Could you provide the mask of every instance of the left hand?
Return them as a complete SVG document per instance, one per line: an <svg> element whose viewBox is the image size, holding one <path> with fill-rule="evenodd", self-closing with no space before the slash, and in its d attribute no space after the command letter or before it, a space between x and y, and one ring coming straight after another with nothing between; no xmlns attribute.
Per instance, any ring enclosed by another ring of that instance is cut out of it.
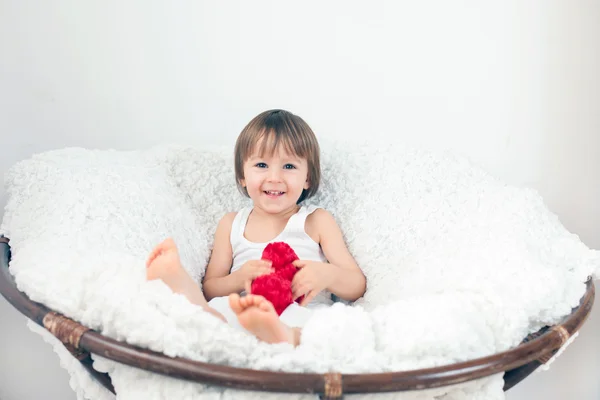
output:
<svg viewBox="0 0 600 400"><path fill-rule="evenodd" d="M331 268L331 264L314 261L295 260L292 264L300 270L295 275L292 281L292 295L294 300L304 295L305 296L299 305L303 306L309 303L323 290L329 287L332 279Z"/></svg>

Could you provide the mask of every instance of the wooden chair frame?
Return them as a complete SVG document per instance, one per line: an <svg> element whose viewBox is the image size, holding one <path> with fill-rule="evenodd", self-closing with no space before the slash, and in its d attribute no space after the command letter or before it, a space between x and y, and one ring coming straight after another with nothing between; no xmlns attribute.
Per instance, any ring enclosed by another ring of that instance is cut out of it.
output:
<svg viewBox="0 0 600 400"><path fill-rule="evenodd" d="M326 399L340 399L346 394L417 390L452 385L504 372L504 390L508 390L550 359L584 323L591 310L595 298L594 284L590 278L587 282L587 289L578 306L559 324L545 328L527 337L518 347L486 357L439 367L407 371L369 374L311 373L294 373L254 370L200 362L166 355L126 344L104 336L31 300L17 289L13 276L9 273L10 249L7 238L0 237L0 293L20 312L55 335L65 346L104 387L115 393L109 376L92 369L92 353L127 365L176 378L237 389L289 393L315 393Z"/></svg>

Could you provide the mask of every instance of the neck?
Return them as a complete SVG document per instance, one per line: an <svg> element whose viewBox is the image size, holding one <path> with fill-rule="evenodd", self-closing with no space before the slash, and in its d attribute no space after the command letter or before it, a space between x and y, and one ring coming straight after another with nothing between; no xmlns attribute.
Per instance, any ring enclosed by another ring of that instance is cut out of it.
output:
<svg viewBox="0 0 600 400"><path fill-rule="evenodd" d="M269 213L263 210L258 207L254 207L252 212L256 215L261 217L277 219L278 220L282 219L285 220L289 219L293 215L299 211L300 207L299 205L294 205L278 213Z"/></svg>

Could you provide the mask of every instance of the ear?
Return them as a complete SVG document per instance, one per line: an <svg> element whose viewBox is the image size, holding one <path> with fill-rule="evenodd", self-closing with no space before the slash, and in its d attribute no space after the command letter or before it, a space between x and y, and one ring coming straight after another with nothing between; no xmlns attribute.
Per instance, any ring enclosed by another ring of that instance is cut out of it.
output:
<svg viewBox="0 0 600 400"><path fill-rule="evenodd" d="M240 185L245 188L246 186L245 179L240 179Z"/></svg>
<svg viewBox="0 0 600 400"><path fill-rule="evenodd" d="M309 189L310 185L308 178L306 179L308 180L306 180L304 185L303 188L304 189L306 190Z"/></svg>

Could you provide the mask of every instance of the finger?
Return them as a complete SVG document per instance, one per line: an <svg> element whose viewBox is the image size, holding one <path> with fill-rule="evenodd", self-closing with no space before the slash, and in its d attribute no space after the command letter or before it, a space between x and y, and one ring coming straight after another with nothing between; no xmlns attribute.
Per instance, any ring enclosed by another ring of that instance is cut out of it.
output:
<svg viewBox="0 0 600 400"><path fill-rule="evenodd" d="M316 296L319 293L315 291L309 291L301 302L300 305L301 306L305 306L311 302Z"/></svg>
<svg viewBox="0 0 600 400"><path fill-rule="evenodd" d="M257 270L268 270L272 269L271 264L270 262L257 261L252 264L252 267Z"/></svg>
<svg viewBox="0 0 600 400"><path fill-rule="evenodd" d="M255 278L261 276L267 275L271 273L272 271L270 267L263 267L258 269L257 269L254 275Z"/></svg>
<svg viewBox="0 0 600 400"><path fill-rule="evenodd" d="M274 270L274 269L269 266L265 267L263 267L262 270L263 270L263 274L269 274L275 271Z"/></svg>
<svg viewBox="0 0 600 400"><path fill-rule="evenodd" d="M299 280L294 284L292 284L292 293L298 293L298 297L302 296L304 294L310 290L310 284L304 280Z"/></svg>
<svg viewBox="0 0 600 400"><path fill-rule="evenodd" d="M297 286L296 290L293 291L293 299L295 300L304 295L306 295L306 293L310 291L306 285L302 284Z"/></svg>
<svg viewBox="0 0 600 400"><path fill-rule="evenodd" d="M295 267L299 268L303 268L306 264L306 262L301 260L297 260L292 263Z"/></svg>
<svg viewBox="0 0 600 400"><path fill-rule="evenodd" d="M301 278L300 276L299 278L297 273L292 280L291 285L292 292L294 293L303 282L302 283Z"/></svg>
<svg viewBox="0 0 600 400"><path fill-rule="evenodd" d="M251 282L250 280L246 280L245 283L245 290L246 294L251 294Z"/></svg>
<svg viewBox="0 0 600 400"><path fill-rule="evenodd" d="M272 266L272 262L270 261L269 261L263 265L263 268L267 271L269 271L266 273L270 273L275 272L275 270Z"/></svg>
<svg viewBox="0 0 600 400"><path fill-rule="evenodd" d="M305 271L303 270L298 270L294 275L292 279L292 282L298 282L302 281L305 276Z"/></svg>

